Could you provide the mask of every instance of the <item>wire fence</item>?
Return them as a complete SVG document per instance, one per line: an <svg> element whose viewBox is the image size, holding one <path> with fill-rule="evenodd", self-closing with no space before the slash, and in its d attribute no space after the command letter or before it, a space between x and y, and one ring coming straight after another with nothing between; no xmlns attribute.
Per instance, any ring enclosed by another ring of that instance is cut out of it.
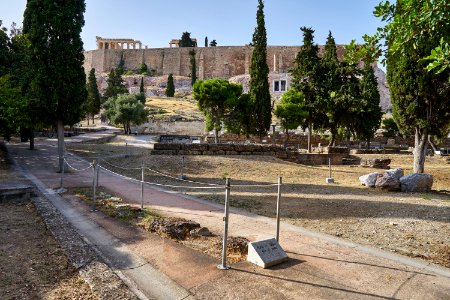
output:
<svg viewBox="0 0 450 300"><path fill-rule="evenodd" d="M222 258L221 263L218 268L224 270L229 269L227 262L227 244L229 220L229 206L231 190L233 188L241 189L244 188L270 188L277 187L277 209L276 218L277 222L276 231L276 240L279 241L280 209L282 178L280 176L277 183L259 184L241 184L231 185L230 178L226 178L224 184L209 183L205 182L189 180L183 177L172 176L145 166L143 162L140 167L125 167L114 164L104 159L96 159L90 163L71 154L71 159L75 159L77 163L89 164L87 166L79 167L75 167L73 163L70 163L65 155L60 182L60 189L63 190L63 180L66 166L74 172L85 172L92 168L92 196L93 200L92 209L96 209L97 186L98 188L100 170L127 181L140 184L141 198L141 208L144 208L145 190L145 186L151 186L166 189L174 189L178 191L191 190L225 191L225 198L223 223L224 221L224 230L222 246ZM182 182L191 185L185 185L165 184L149 181L145 181L145 172L146 170L158 175L178 182ZM111 167L125 172L132 171L141 171L141 179L133 178L110 169Z"/></svg>

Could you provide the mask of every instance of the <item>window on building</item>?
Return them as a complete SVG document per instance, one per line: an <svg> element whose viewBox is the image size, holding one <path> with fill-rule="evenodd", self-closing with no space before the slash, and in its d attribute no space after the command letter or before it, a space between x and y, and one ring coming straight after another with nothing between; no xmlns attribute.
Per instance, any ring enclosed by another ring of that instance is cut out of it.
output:
<svg viewBox="0 0 450 300"><path fill-rule="evenodd" d="M273 91L276 92L284 92L286 91L286 87L287 85L286 80L275 80L273 83Z"/></svg>

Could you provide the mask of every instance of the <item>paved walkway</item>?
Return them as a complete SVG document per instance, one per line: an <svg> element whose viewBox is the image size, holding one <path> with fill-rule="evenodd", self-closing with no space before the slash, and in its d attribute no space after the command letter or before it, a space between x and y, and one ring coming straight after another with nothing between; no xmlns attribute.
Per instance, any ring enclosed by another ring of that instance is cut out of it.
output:
<svg viewBox="0 0 450 300"><path fill-rule="evenodd" d="M253 298L272 299L424 299L450 299L450 270L417 260L349 242L329 236L313 232L288 224L281 223L280 243L290 257L289 262L264 270L246 262L232 265L232 269L227 271L217 270L218 261L170 241L145 235L142 231L123 226L119 228L98 214L91 213L74 199L64 201L54 199L55 205L60 205L60 211L74 210L92 222L94 227L83 228L86 220L77 219L79 215L71 221L81 234L104 253L113 257L125 249L127 258L134 254L140 259L136 262L130 259L112 265L116 270L130 270L143 265L148 265L152 271L159 270L163 282L156 280L160 286L169 286L168 290L178 292L172 296L179 299L189 295L201 299L249 299ZM187 196L146 187L144 203L173 216L178 216L196 221L218 233L223 231L223 207ZM56 173L56 145L38 142L36 151L29 151L26 144L10 145L9 149L13 157L18 161L45 187L54 188L59 186L60 175ZM244 236L252 241L275 236L276 225L273 219L255 215L231 208L229 234L233 236ZM102 171L100 175L100 185L106 187L131 202L140 203L140 184L129 181ZM92 169L86 171L67 174L64 179L64 186L90 186L92 182ZM160 292L152 294L149 278L139 281L139 271L135 277L124 275L148 297L160 298ZM87 162L74 159L68 159L74 166L81 169L88 166ZM108 234L113 236L113 244L104 242L100 237ZM114 246L114 241L120 250L107 248Z"/></svg>

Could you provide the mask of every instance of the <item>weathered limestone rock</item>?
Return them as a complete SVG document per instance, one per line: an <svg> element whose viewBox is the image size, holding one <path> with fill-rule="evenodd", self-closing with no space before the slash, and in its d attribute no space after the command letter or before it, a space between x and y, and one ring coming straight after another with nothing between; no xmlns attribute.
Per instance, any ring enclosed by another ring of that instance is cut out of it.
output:
<svg viewBox="0 0 450 300"><path fill-rule="evenodd" d="M359 181L360 181L362 185L364 185L368 187L374 187L378 177L381 176L382 176L382 174L378 172L374 172L374 173L367 174L359 177Z"/></svg>
<svg viewBox="0 0 450 300"><path fill-rule="evenodd" d="M191 231L197 228L200 228L200 224L196 222L183 220L161 219L158 218L152 221L150 225L148 230L152 232L156 232L162 235L164 235L174 239L183 240L189 235Z"/></svg>
<svg viewBox="0 0 450 300"><path fill-rule="evenodd" d="M390 166L391 160L389 159L380 158L377 158L373 159L361 159L361 166L366 167L376 168L385 169L389 169L389 164Z"/></svg>
<svg viewBox="0 0 450 300"><path fill-rule="evenodd" d="M396 168L398 169L393 169L385 171L385 173L387 173L392 176L399 180L400 180L400 178L404 176L404 172L402 168Z"/></svg>
<svg viewBox="0 0 450 300"><path fill-rule="evenodd" d="M212 234L207 227L199 227L201 228L196 228L190 231L190 236L211 236Z"/></svg>
<svg viewBox="0 0 450 300"><path fill-rule="evenodd" d="M433 182L433 178L431 174L426 174L417 173L405 176L404 176L400 179L401 187L401 191L404 192L427 192L431 190Z"/></svg>
<svg viewBox="0 0 450 300"><path fill-rule="evenodd" d="M381 190L392 191L396 191L400 190L400 180L390 174L385 172L385 173L377 178L376 182L375 183L375 187L381 189Z"/></svg>

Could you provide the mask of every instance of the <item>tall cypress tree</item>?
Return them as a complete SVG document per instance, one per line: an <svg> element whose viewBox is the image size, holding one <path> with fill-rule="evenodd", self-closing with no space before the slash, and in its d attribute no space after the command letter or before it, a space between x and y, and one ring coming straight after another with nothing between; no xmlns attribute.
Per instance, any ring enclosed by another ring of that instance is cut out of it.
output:
<svg viewBox="0 0 450 300"><path fill-rule="evenodd" d="M64 163L64 124L71 125L80 121L82 117L82 107L87 95L86 86L86 78L83 67L84 58L83 45L80 35L84 24L85 0L28 0L24 16L24 31L28 36L30 43L30 68L33 75L30 85L31 89L30 98L34 99L36 104L36 113L42 121L48 125L56 125L58 132L58 144L59 166L61 171Z"/></svg>
<svg viewBox="0 0 450 300"><path fill-rule="evenodd" d="M311 140L313 125L319 123L323 122L323 116L319 118L318 108L320 101L320 81L321 83L320 61L318 55L318 46L314 42L314 31L312 28L302 27L300 28L303 33L303 44L295 60L294 66L291 71L292 79L292 86L305 95L305 105L309 115L308 116L307 124L308 130L308 152L311 152Z"/></svg>
<svg viewBox="0 0 450 300"><path fill-rule="evenodd" d="M335 96L341 85L339 68L339 64L337 54L335 41L330 31L325 46L325 52L321 60L321 70L323 77L321 89L321 97L326 107L324 111L327 117L322 125L330 130L331 134L331 138L329 143L329 147L334 145L338 129L341 124L340 118L344 112L340 108L338 98Z"/></svg>
<svg viewBox="0 0 450 300"><path fill-rule="evenodd" d="M125 86L121 76L118 72L117 74L117 69L111 69L109 76L107 80L107 84L108 84L103 96L104 96L104 101L109 98L112 97L116 97L120 94L124 94L128 93L128 89Z"/></svg>
<svg viewBox="0 0 450 300"><path fill-rule="evenodd" d="M208 38L206 35L204 43L205 47L208 47Z"/></svg>
<svg viewBox="0 0 450 300"><path fill-rule="evenodd" d="M175 92L175 88L173 79L173 75L171 74L169 74L168 78L167 85L165 93L167 97L174 97Z"/></svg>
<svg viewBox="0 0 450 300"><path fill-rule="evenodd" d="M264 5L262 0L258 0L257 23L253 37L252 43L254 48L251 62L250 73L250 88L249 92L252 109L252 118L248 118L254 122L254 133L259 135L261 137L269 130L271 121L271 98L269 90L269 84L268 80L269 68L267 64L267 37L264 16Z"/></svg>
<svg viewBox="0 0 450 300"><path fill-rule="evenodd" d="M89 74L88 81L87 92L88 92L86 104L87 111L88 117L88 123L89 121L89 116L93 117L92 118L92 122L94 125L94 116L99 113L101 104L100 97L100 93L99 93L95 74L95 70L96 69L92 68Z"/></svg>
<svg viewBox="0 0 450 300"><path fill-rule="evenodd" d="M196 62L195 55L196 53L194 49L193 49L188 53L190 54L191 72L191 85L192 87L195 83L197 79L196 68Z"/></svg>
<svg viewBox="0 0 450 300"><path fill-rule="evenodd" d="M363 76L360 81L361 99L359 103L358 112L353 115L354 130L358 138L367 140L367 147L370 148L370 140L374 135L376 131L380 127L382 114L380 103L380 93L379 93L377 80L373 69L370 64L366 63L362 71Z"/></svg>

